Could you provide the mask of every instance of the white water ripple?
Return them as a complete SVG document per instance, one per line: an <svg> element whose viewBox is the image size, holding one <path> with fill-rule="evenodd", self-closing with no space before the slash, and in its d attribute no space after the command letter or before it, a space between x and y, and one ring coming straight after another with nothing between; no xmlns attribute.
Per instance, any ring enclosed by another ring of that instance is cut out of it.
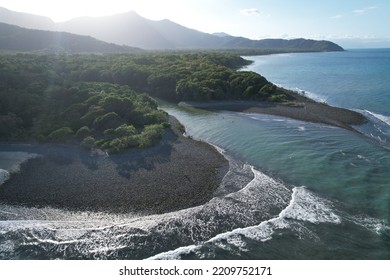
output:
<svg viewBox="0 0 390 280"><path fill-rule="evenodd" d="M233 170L225 177L221 189L236 182L237 186L229 186L230 191L213 199L205 205L161 215L139 216L132 214L115 215L106 213L75 212L49 208L38 209L4 205L0 205L0 215L4 220L0 222L0 231L3 237L0 241L3 254L0 258L13 258L14 251L22 251L23 247L36 248L41 251L50 253L52 258L94 258L98 259L113 258L145 258L149 254L157 253L176 246L177 249L154 255L148 259L179 259L183 256L193 254L202 258L202 248L206 245L212 245L225 250L236 249L246 252L248 239L263 242L270 241L277 230L288 229L296 233L297 237L317 237L302 223L318 224L322 223L341 224L341 217L336 214L331 202L318 196L304 187L295 187L292 191L283 184L248 165L231 164ZM248 179L248 171L253 174L253 179L243 187L242 182ZM377 230L379 224L370 220L369 228Z"/></svg>
<svg viewBox="0 0 390 280"><path fill-rule="evenodd" d="M390 117L388 116L383 115L372 112L368 110L364 110L365 112L379 120L385 124L389 126L390 126Z"/></svg>
<svg viewBox="0 0 390 280"><path fill-rule="evenodd" d="M20 170L21 164L31 159L35 158L39 156L38 154L23 152L10 152L0 151L0 185L2 185L5 181L9 180L12 173L16 173L21 171Z"/></svg>
<svg viewBox="0 0 390 280"><path fill-rule="evenodd" d="M336 215L328 204L329 202L316 196L304 187L294 187L290 203L278 216L269 220L262 222L258 225L244 228L237 228L232 231L220 234L203 243L196 246L193 245L180 248L154 256L148 259L179 259L182 254L194 253L202 247L203 245L212 243L213 245L226 247L226 243L233 245L241 250L245 250L245 242L241 239L243 237L258 241L265 242L271 239L275 231L279 229L290 228L294 221L302 221L315 224L322 223L328 223L337 224L341 223L341 219L337 214Z"/></svg>
<svg viewBox="0 0 390 280"><path fill-rule="evenodd" d="M0 169L0 185L1 185L10 178L10 173L6 170Z"/></svg>

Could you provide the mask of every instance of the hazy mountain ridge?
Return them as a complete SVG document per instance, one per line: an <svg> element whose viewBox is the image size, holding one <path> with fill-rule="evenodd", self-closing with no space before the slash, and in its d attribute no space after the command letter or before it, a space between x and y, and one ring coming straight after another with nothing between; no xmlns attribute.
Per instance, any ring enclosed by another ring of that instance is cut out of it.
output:
<svg viewBox="0 0 390 280"><path fill-rule="evenodd" d="M25 13L12 11L6 8L0 7L0 22L18 26L26 28L34 29L47 30L52 30L52 31L56 29L56 23L51 19L47 17L36 15Z"/></svg>
<svg viewBox="0 0 390 280"><path fill-rule="evenodd" d="M86 17L76 18L66 22L57 24L59 30L82 35L88 35L107 42L123 45L134 46L136 47L150 49L150 46L158 45L163 49L169 49L174 47L150 25L150 21L143 18L132 12L130 12L111 16L95 18L93 17Z"/></svg>
<svg viewBox="0 0 390 280"><path fill-rule="evenodd" d="M64 32L47 31L23 28L18 26L0 23L0 49L14 51L40 51L44 50L57 51L61 51L71 53L120 53L137 52L141 51L140 49L103 42L89 36L76 35Z"/></svg>
<svg viewBox="0 0 390 280"><path fill-rule="evenodd" d="M303 39L284 40L279 39L252 40L247 38L230 36L225 33L210 34L191 29L166 19L157 21L147 19L139 15L133 11L109 16L99 17L83 17L77 18L61 23L54 23L49 18L15 12L1 8L0 11L0 21L24 27L42 29L54 31L63 31L80 35L91 36L100 40L120 45L124 45L152 50L191 49L276 49L279 51L341 51L344 49L336 44L329 41L319 41ZM30 20L32 26L26 26ZM37 22L39 22L39 28L35 27Z"/></svg>

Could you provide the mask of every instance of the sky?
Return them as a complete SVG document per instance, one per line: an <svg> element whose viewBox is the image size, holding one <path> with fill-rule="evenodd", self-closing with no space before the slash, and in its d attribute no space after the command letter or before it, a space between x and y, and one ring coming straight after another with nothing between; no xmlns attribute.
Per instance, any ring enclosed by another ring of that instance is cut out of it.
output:
<svg viewBox="0 0 390 280"><path fill-rule="evenodd" d="M362 47L366 46L381 47L390 47L390 0L245 0L105 0L58 0L54 1L42 0L0 0L0 6L12 10L46 16L57 22L65 21L79 16L102 16L131 11L135 11L143 17L154 20L168 19L190 28L209 33L224 32L234 36L241 36L253 39L274 38L303 38L331 40L345 47Z"/></svg>

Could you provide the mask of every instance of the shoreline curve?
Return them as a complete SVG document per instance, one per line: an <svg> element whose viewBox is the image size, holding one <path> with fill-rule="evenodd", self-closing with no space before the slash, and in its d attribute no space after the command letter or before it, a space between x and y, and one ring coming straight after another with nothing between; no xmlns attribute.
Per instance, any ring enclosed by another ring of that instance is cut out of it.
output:
<svg viewBox="0 0 390 280"><path fill-rule="evenodd" d="M365 116L357 112L344 108L334 107L324 103L320 103L292 91L278 88L279 93L282 93L286 95L289 101L287 103L269 102L265 102L249 100L228 100L218 101L196 102L180 102L178 106L187 106L205 109L215 111L219 111L223 110L247 113L256 113L280 116L303 121L317 123L321 123L353 131L358 132L353 126L357 126L365 124L368 121Z"/></svg>
<svg viewBox="0 0 390 280"><path fill-rule="evenodd" d="M162 139L155 147L139 150L133 150L109 157L93 156L86 152L74 147L54 145L45 145L38 148L34 145L13 145L1 144L0 148L17 151L18 147L33 152L39 150L43 156L30 160L22 164L20 172L12 174L10 179L0 186L0 202L15 205L34 207L43 207L47 206L72 210L101 211L118 213L138 211L147 214L164 213L201 205L212 199L214 193L229 169L229 161L211 145L204 142L193 140L182 135L182 126L174 117L170 117L171 128L167 129Z"/></svg>

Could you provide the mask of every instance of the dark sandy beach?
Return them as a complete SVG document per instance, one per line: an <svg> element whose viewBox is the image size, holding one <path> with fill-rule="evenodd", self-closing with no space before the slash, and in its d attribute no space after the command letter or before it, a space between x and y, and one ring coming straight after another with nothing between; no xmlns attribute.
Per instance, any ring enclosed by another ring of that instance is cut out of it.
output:
<svg viewBox="0 0 390 280"><path fill-rule="evenodd" d="M161 213L190 207L202 204L211 199L215 190L219 185L221 180L228 170L228 161L210 145L183 137L176 120L171 119L172 129L168 129L159 144L151 148L139 150L134 150L118 155L108 157L98 156L93 156L74 147L60 146L44 146L38 147L45 156L30 160L22 165L21 172L12 175L10 180L0 187L0 201L13 204L38 207L49 206L77 210L107 211L112 212L145 211L149 213ZM35 153L34 148L30 146L29 151Z"/></svg>
<svg viewBox="0 0 390 280"><path fill-rule="evenodd" d="M184 102L180 104L186 106L190 106L212 110L222 110L235 111L249 113L255 113L275 115L310 122L321 123L356 131L352 126L364 124L367 121L365 117L357 112L341 108L333 107L323 103L319 103L291 91L281 89L288 97L290 102L286 104L278 103L237 100L223 101L201 102Z"/></svg>
<svg viewBox="0 0 390 280"><path fill-rule="evenodd" d="M125 153L108 157L92 155L75 147L40 145L38 153L45 156L30 160L22 165L21 172L12 175L10 180L0 187L0 202L39 207L48 206L79 210L106 211L112 212L145 211L149 213L159 213L182 209L202 204L211 199L215 190L228 170L229 162L210 145L184 137L176 119L171 118L171 129L168 129L159 144L151 148L139 150L131 150ZM286 91L290 100L289 104L247 101L229 101L195 102L183 103L187 105L212 110L225 110L276 115L311 122L323 123L347 129L354 130L353 126L366 123L365 117L356 112L319 103L290 91ZM28 148L29 152L38 152L32 147Z"/></svg>

